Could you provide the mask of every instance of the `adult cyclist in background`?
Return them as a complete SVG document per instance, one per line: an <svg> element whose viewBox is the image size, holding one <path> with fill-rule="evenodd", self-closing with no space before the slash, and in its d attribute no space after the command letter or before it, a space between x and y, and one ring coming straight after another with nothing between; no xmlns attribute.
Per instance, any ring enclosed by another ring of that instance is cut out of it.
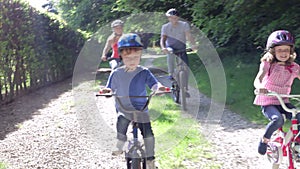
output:
<svg viewBox="0 0 300 169"><path fill-rule="evenodd" d="M160 44L162 50L166 55L167 53L167 59L169 78L173 80L174 74L175 59L174 55L170 54L168 50L166 49L169 47L173 49L174 51L178 50L182 51L182 54L180 54L181 58L187 65L188 67L189 63L187 55L187 54L185 50L187 45L186 44L187 41L189 41L193 50L196 50L196 45L194 39L191 35L190 27L188 23L184 21L179 20L179 14L177 10L173 8L170 8L165 14L167 17L169 22L163 25L161 29L161 33Z"/></svg>
<svg viewBox="0 0 300 169"><path fill-rule="evenodd" d="M113 32L108 38L106 42L105 46L103 50L101 59L104 61L107 61L108 56L107 56L110 50L111 49L112 49L112 53L111 58L112 58L109 63L112 70L120 66L121 64L121 59L119 56L118 49L118 45L117 43L119 39L122 35L123 33L123 29L124 23L123 21L118 19L119 20L116 20L111 23L111 27Z"/></svg>

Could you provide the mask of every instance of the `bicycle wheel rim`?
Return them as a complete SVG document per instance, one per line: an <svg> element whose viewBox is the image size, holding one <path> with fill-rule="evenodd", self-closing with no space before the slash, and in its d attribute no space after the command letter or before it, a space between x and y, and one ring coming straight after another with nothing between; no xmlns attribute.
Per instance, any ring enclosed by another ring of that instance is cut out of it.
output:
<svg viewBox="0 0 300 169"><path fill-rule="evenodd" d="M282 161L283 154L282 151L281 146L271 142L271 143L268 144L267 147L268 145L267 150L267 158L273 165L275 164L279 165Z"/></svg>

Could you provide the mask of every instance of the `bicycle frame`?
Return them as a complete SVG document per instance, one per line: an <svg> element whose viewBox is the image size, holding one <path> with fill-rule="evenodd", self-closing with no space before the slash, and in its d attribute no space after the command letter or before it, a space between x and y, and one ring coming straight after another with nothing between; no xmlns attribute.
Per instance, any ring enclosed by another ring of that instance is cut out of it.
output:
<svg viewBox="0 0 300 169"><path fill-rule="evenodd" d="M295 169L294 163L298 160L295 159L299 157L296 156L300 153L299 150L295 150L295 146L296 140L300 134L300 132L298 132L298 119L297 121L296 116L300 111L300 109L298 108L291 109L287 107L283 100L283 98L291 98L296 100L300 102L300 95L285 95L279 94L275 92L270 92L265 95L271 96L275 96L279 101L283 109L288 112L292 113L291 125L290 129L286 132L283 131L282 127L279 129L276 137L272 136L271 140L268 144L267 154L267 158L273 163L273 168L278 168L281 162L283 157L287 157L288 159L288 169Z"/></svg>
<svg viewBox="0 0 300 169"><path fill-rule="evenodd" d="M186 102L186 95L188 83L188 67L185 62L181 59L181 54L182 56L183 52L189 52L193 50L189 48L187 49L179 50L175 51L171 48L168 48L166 49L170 52L169 53L175 56L176 63L176 67L174 72L175 74L174 78L176 79L172 82L172 84L173 98L176 103L181 103L182 109L185 110L187 109ZM180 100L179 98L180 96Z"/></svg>
<svg viewBox="0 0 300 169"><path fill-rule="evenodd" d="M127 165L127 169L146 169L146 162L145 153L144 148L143 150L144 144L143 146L139 140L138 142L138 126L136 122L132 122L132 130L133 138L130 142L129 140L128 149L126 153L125 151L125 157Z"/></svg>

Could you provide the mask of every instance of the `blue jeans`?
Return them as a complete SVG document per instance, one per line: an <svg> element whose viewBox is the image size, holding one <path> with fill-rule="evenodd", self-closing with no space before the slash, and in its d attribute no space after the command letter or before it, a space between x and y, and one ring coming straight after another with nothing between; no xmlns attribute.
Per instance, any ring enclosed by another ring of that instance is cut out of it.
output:
<svg viewBox="0 0 300 169"><path fill-rule="evenodd" d="M144 139L145 149L146 156L147 160L153 160L154 158L154 151L155 141L154 136L150 122L146 123L138 123L138 128L139 128ZM118 116L117 125L117 138L118 140L127 141L127 137L126 135L128 128L128 127L130 123L132 121L122 115L120 115Z"/></svg>
<svg viewBox="0 0 300 169"><path fill-rule="evenodd" d="M270 121L267 126L266 129L264 136L265 138L270 139L274 131L275 131L281 127L282 127L284 123L284 119L282 115L283 114L285 115L287 119L291 119L292 118L292 114L284 110L281 105L270 105L266 106L262 106L262 111L265 117L269 119ZM289 103L285 103L288 108L294 108L296 107ZM296 117L298 121L298 124L300 121L300 114L297 114ZM299 131L299 127L298 125L298 129Z"/></svg>

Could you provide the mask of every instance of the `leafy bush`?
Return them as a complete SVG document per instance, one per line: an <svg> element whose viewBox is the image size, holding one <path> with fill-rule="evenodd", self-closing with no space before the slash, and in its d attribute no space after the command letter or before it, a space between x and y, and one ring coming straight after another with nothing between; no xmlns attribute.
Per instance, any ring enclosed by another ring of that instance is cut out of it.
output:
<svg viewBox="0 0 300 169"><path fill-rule="evenodd" d="M61 80L72 75L73 65L83 43L83 39L80 34L73 31L58 20L50 17L44 14L40 14L28 5L16 0L12 1L0 0L0 57L0 103L8 102L18 95L27 92L31 89L33 89Z"/></svg>

